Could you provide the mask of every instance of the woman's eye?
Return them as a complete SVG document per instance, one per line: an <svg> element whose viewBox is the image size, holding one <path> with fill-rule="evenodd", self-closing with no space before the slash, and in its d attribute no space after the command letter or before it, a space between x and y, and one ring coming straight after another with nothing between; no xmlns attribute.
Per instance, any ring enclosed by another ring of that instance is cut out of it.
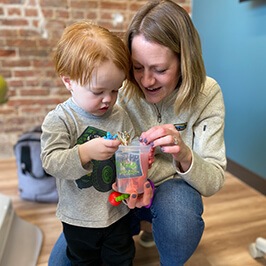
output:
<svg viewBox="0 0 266 266"><path fill-rule="evenodd" d="M156 69L155 71L158 73L163 73L167 70L165 69Z"/></svg>
<svg viewBox="0 0 266 266"><path fill-rule="evenodd" d="M139 71L143 68L140 66L133 66L133 68L135 71Z"/></svg>

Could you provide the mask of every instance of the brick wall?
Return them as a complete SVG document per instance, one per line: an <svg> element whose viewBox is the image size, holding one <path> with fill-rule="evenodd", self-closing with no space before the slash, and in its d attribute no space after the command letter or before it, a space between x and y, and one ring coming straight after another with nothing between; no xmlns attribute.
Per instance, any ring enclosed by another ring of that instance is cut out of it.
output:
<svg viewBox="0 0 266 266"><path fill-rule="evenodd" d="M30 129L34 126L41 124L45 115L59 103L69 97L68 91L63 87L61 82L54 72L51 56L52 50L62 33L65 26L75 21L85 18L95 21L99 24L115 32L121 32L125 31L132 16L146 1L138 0L53 0L0 0L0 74L6 79L9 89L9 101L0 107L0 158L14 157L13 146L18 137L21 133ZM191 0L175 0L189 12L191 7Z"/></svg>

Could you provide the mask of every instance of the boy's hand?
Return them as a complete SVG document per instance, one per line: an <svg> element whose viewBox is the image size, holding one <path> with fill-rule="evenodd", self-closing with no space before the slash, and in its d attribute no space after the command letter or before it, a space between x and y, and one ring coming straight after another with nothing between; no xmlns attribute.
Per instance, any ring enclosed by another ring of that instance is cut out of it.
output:
<svg viewBox="0 0 266 266"><path fill-rule="evenodd" d="M79 153L82 164L83 165L87 164L89 161L94 160L106 160L112 157L116 151L117 151L118 147L121 143L119 140L115 139L116 140L112 140L101 138L95 138L83 144L79 145Z"/></svg>

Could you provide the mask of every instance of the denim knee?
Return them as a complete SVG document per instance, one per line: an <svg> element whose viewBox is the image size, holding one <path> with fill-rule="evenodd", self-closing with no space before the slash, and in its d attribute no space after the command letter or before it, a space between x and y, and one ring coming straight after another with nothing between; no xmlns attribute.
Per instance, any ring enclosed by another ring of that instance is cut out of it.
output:
<svg viewBox="0 0 266 266"><path fill-rule="evenodd" d="M49 266L71 266L71 263L66 254L66 248L67 246L65 238L63 233L62 232L54 246L49 258L48 265Z"/></svg>
<svg viewBox="0 0 266 266"><path fill-rule="evenodd" d="M198 245L204 229L204 222L202 218L203 208L202 200L201 196L198 192L182 179L171 179L163 183L156 189L153 203L151 208L151 212L153 217L152 223L154 237L160 256L161 265L167 266L176 265L183 265L194 252Z"/></svg>

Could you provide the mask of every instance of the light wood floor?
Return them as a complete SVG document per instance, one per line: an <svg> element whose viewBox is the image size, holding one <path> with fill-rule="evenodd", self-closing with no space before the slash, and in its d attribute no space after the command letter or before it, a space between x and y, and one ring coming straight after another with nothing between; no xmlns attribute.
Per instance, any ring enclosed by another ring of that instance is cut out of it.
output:
<svg viewBox="0 0 266 266"><path fill-rule="evenodd" d="M266 257L255 260L249 255L248 248L249 244L255 241L256 237L262 237L266 238L266 197L246 185L227 172L227 178L226 183L223 189L215 195L209 198L204 198L205 208L204 216L206 227L202 240L195 253L186 264L186 266L253 266L266 265ZM24 201L19 198L17 187L17 180L16 167L14 159L0 161L0 193L4 194L12 199L13 205L17 215L26 220L40 227L44 235L43 245L40 254L37 266L46 266L50 252L55 242L61 231L61 224L55 216L56 204L43 204ZM136 236L136 246L137 252L134 266L159 266L158 254L155 248L145 249L138 245Z"/></svg>

